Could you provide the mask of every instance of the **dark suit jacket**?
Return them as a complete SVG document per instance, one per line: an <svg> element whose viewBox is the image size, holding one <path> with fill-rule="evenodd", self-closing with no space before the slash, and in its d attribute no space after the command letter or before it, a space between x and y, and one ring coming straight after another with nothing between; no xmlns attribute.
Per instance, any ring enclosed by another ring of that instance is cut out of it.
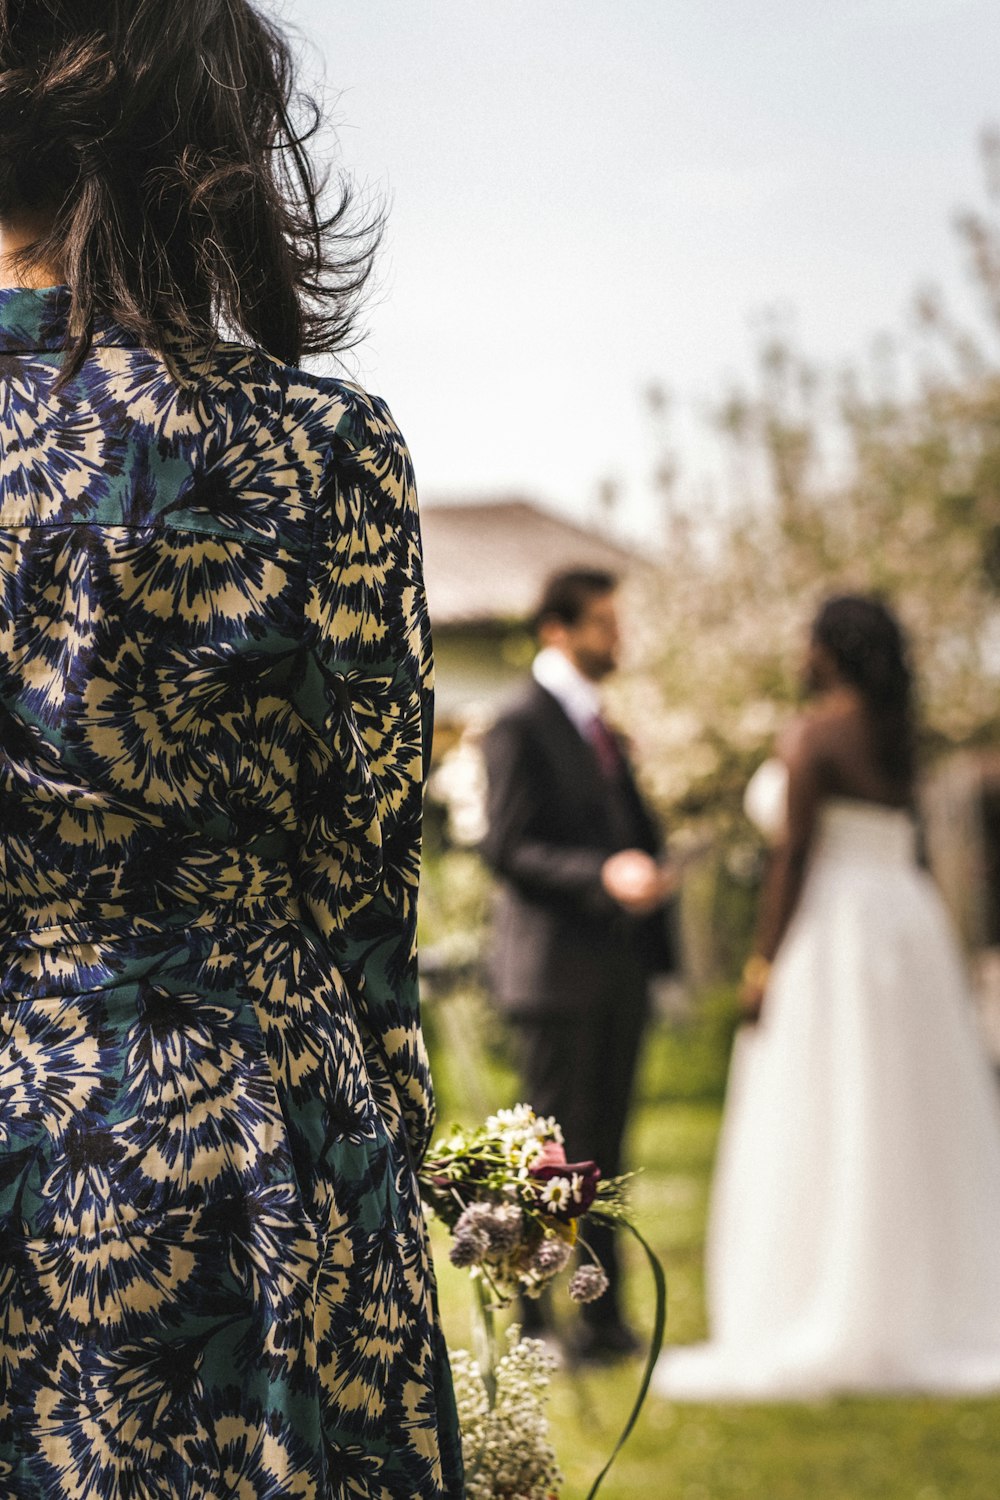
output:
<svg viewBox="0 0 1000 1500"><path fill-rule="evenodd" d="M494 724L483 742L488 778L488 829L481 851L499 879L490 963L492 991L499 1006L512 1014L564 1013L592 1008L619 978L623 989L644 994L649 973L673 967L665 915L639 920L627 916L604 892L599 874L607 856L624 848L637 847L658 855L662 842L659 827L642 798L626 759L620 792L612 793L592 751L554 696L534 681Z"/></svg>

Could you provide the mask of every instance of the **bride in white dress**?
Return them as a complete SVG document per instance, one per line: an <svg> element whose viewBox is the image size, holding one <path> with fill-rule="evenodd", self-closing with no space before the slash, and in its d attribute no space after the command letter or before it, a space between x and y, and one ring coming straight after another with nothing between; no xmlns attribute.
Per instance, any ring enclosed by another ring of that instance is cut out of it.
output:
<svg viewBox="0 0 1000 1500"><path fill-rule="evenodd" d="M828 602L814 624L808 665L816 704L784 740L781 760L766 763L748 789L748 810L776 842L744 995L751 1021L737 1036L712 1196L706 1265L711 1342L661 1355L653 1388L678 1400L796 1399L850 1391L974 1392L1000 1389L1000 1092L980 1042L957 944L937 890L917 862L912 800L912 729L904 643L893 616L877 601L849 596Z"/></svg>

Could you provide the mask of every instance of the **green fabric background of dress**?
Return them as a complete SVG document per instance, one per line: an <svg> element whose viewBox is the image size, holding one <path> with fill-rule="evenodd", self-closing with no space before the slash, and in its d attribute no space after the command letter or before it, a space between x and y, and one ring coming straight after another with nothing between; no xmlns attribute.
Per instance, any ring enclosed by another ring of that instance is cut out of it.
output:
<svg viewBox="0 0 1000 1500"><path fill-rule="evenodd" d="M463 1489L454 1402L414 1168L429 1140L434 1108L418 1013L415 938L421 799L430 736L431 658L409 455L383 403L342 382L312 376L232 343L156 356L104 323L79 375L55 393L68 306L65 289L0 291L0 1494L6 1500L457 1500Z"/></svg>

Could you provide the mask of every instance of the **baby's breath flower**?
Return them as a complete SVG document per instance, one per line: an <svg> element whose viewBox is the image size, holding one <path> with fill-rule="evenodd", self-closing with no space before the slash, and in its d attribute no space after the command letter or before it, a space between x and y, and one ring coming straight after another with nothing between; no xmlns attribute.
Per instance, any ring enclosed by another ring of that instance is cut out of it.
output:
<svg viewBox="0 0 1000 1500"><path fill-rule="evenodd" d="M607 1291L609 1284L608 1278L603 1268L595 1263L588 1263L578 1268L570 1280L569 1289L569 1296L577 1302L588 1303L596 1300Z"/></svg>
<svg viewBox="0 0 1000 1500"><path fill-rule="evenodd" d="M516 1324L507 1332L507 1350L498 1361L496 1371L496 1399L490 1411L479 1368L464 1350L454 1351L452 1362L466 1470L466 1500L496 1500L499 1496L528 1500L549 1500L563 1482L548 1435L544 1404L553 1362L540 1340L522 1339Z"/></svg>

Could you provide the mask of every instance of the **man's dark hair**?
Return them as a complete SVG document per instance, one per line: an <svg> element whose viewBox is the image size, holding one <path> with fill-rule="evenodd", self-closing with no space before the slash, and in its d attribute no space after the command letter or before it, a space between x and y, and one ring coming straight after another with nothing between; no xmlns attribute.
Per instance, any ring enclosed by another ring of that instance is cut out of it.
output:
<svg viewBox="0 0 1000 1500"><path fill-rule="evenodd" d="M351 343L356 300L369 274L381 221L359 223L351 217L351 192L344 186L328 211L323 208L324 184L306 149L322 118L316 105L298 90L293 52L281 30L248 0L0 0L0 217L34 212L52 225L21 257L22 263L54 264L69 287L71 349L62 380L80 366L93 337L96 316L111 317L151 348L163 348L169 330L203 342L226 328L287 362L297 363L304 353L334 351Z"/></svg>
<svg viewBox="0 0 1000 1500"><path fill-rule="evenodd" d="M613 593L618 586L617 576L607 570L578 568L559 571L550 576L545 585L534 618L536 631L548 621L557 621L571 628L578 623L592 599Z"/></svg>

